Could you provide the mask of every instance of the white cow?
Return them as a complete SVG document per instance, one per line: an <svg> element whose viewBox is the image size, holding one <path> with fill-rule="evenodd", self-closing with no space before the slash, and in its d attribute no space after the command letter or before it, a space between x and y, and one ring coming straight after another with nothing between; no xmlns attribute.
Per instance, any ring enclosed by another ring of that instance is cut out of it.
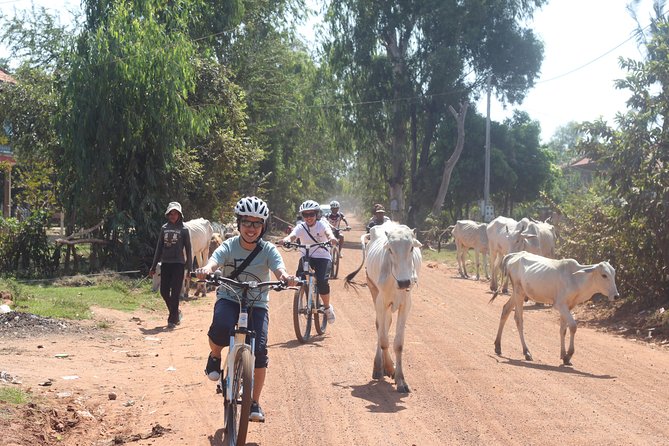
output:
<svg viewBox="0 0 669 446"><path fill-rule="evenodd" d="M372 296L376 312L377 346L372 379L381 379L385 375L394 377L398 392L409 392L410 388L404 378L402 363L405 325L411 306L411 297L410 290L413 284L417 282L419 270L422 262L421 244L415 237L414 231L408 227L394 222L387 222L382 225L371 227L369 235L363 235L361 239L363 246L363 262L358 269L346 277L346 283L350 284L353 278L366 262L367 284ZM398 312L396 331L393 346L397 365L395 367L389 352L389 334L393 312Z"/></svg>
<svg viewBox="0 0 669 446"><path fill-rule="evenodd" d="M520 234L523 239L523 245L522 250L546 257L555 258L555 245L556 235L554 226L547 222L535 221L533 220L528 223L526 229Z"/></svg>
<svg viewBox="0 0 669 446"><path fill-rule="evenodd" d="M488 224L486 231L488 237L491 278L490 288L493 292L497 291L498 286L497 281L497 277L502 259L507 254L519 251L523 248L523 239L520 235L526 228L530 221L525 218L518 222L511 218L499 216ZM504 280L503 291L507 292L506 280Z"/></svg>
<svg viewBox="0 0 669 446"><path fill-rule="evenodd" d="M522 251L506 255L502 261L503 273L509 277L513 286L513 292L508 302L504 305L495 342L495 352L501 356L501 340L503 328L512 310L515 310L515 319L526 361L532 361L532 356L524 340L523 325L523 303L528 298L538 303L551 304L560 314L561 359L565 365L571 365L570 360L574 352L574 338L577 326L571 311L575 306L588 300L595 294L600 293L606 295L612 301L619 296L615 281L615 270L607 261L592 265L581 265L573 259L555 260ZM565 351L565 339L567 327L570 331L570 341L569 350ZM490 302L494 300L499 293L495 292Z"/></svg>
<svg viewBox="0 0 669 446"><path fill-rule="evenodd" d="M486 233L487 225L484 223L480 223L469 220L458 220L455 225L448 227L452 229L452 236L455 242L457 251L456 255L460 275L465 278L469 278L466 268L466 259L469 249L474 249L476 266L476 280L480 280L480 272L479 253L483 255L483 262L486 278L489 278L487 262L488 244L487 231Z"/></svg>
<svg viewBox="0 0 669 446"><path fill-rule="evenodd" d="M208 259L209 253L209 244L213 234L213 230L211 224L208 220L201 218L184 222L184 226L188 229L191 242L191 249L193 256L198 266L205 265ZM157 291L160 287L160 261L156 267L156 272L153 277L152 290ZM190 280L190 276L184 275L184 285L182 289L182 298L187 298L189 294ZM199 287L196 296L202 291ZM194 259L190 259L191 267ZM203 294L206 295L206 288Z"/></svg>
<svg viewBox="0 0 669 446"><path fill-rule="evenodd" d="M193 265L196 261L198 267L202 267L207 263L209 256L209 246L214 232L210 221L203 218L199 218L185 222L184 225L189 231L193 256L194 260ZM202 293L203 296L206 296L206 288L204 282L199 282L196 296ZM184 289L186 298L188 297L190 285L190 276L186 275L185 280Z"/></svg>

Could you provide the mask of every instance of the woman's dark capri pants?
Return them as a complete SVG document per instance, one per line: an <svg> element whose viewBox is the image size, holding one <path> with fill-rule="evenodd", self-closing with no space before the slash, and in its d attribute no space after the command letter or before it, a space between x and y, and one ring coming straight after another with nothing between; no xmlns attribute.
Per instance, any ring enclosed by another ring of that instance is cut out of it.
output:
<svg viewBox="0 0 669 446"><path fill-rule="evenodd" d="M208 332L209 339L217 345L225 347L229 346L230 335L235 326L238 321L239 313L239 303L228 299L220 298L215 304L213 319ZM267 342L269 319L268 311L264 308L258 307L251 307L249 310L249 329L255 331L255 368L266 368L268 365L268 359Z"/></svg>
<svg viewBox="0 0 669 446"><path fill-rule="evenodd" d="M330 293L330 288L328 280L331 267L331 262L329 259L321 258L310 258L310 265L312 269L314 269L317 282L317 287L319 295L326 295ZM296 275L299 277L303 277L302 272L303 274L303 260L301 258Z"/></svg>

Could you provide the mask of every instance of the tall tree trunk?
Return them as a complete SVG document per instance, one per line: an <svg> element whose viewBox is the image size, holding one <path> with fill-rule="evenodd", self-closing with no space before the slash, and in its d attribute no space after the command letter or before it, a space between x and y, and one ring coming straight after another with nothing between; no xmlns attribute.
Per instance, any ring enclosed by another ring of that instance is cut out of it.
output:
<svg viewBox="0 0 669 446"><path fill-rule="evenodd" d="M443 205L450 181L452 172L462 152L464 145L465 132L464 128L464 124L468 106L468 102L460 103L460 109L458 113L451 105L449 109L455 118L457 123L458 135L455 149L453 153L445 163L441 182L437 196L433 204L431 212L434 216L438 216Z"/></svg>
<svg viewBox="0 0 669 446"><path fill-rule="evenodd" d="M407 126L409 119L406 106L401 100L407 93L408 89L406 61L406 41L398 39L394 32L386 32L384 41L387 53L393 64L393 103L391 107L392 119L392 124L390 148L390 162L391 172L388 179L389 187L391 217L395 220L402 220L405 215L405 199L404 190L406 174L407 153L406 149L407 137Z"/></svg>
<svg viewBox="0 0 669 446"><path fill-rule="evenodd" d="M407 210L407 225L411 227L416 227L416 205L415 195L418 188L418 177L417 173L418 167L418 157L417 134L417 125L416 104L412 102L410 110L411 152L410 177L411 190L409 192L409 207Z"/></svg>

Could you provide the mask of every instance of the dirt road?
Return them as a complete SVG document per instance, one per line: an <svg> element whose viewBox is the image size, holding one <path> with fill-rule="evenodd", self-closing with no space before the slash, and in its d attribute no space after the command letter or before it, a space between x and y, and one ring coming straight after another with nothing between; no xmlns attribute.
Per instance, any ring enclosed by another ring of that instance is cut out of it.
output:
<svg viewBox="0 0 669 446"><path fill-rule="evenodd" d="M270 365L262 402L268 421L263 424L251 423L247 442L252 445L317 445L340 446L363 445L662 445L669 444L669 352L665 349L580 327L577 333L573 367L560 366L557 314L549 308L530 306L525 310L525 335L535 361L524 361L513 318L509 319L502 342L503 356L494 355L493 342L505 296L489 305L488 283L456 278L456 271L444 265L424 264L406 329L405 376L413 392L398 394L391 380L371 380L372 363L376 342L372 305L368 291L345 290L341 279L332 281L332 293L337 319L325 335L303 346L296 341L292 326L292 293L285 292L271 296ZM214 299L212 292L206 298L183 303L184 322L174 331L164 330L165 315L140 312L131 315L101 309L96 317L112 327L92 335L6 340L0 348L0 368L20 377L24 386L66 400L79 423L58 445L105 445L123 442L138 445L222 445L222 401L203 374L207 352L206 335ZM362 256L356 242L361 232L348 233L340 276L356 268ZM296 267L298 258L295 252L283 254L290 271ZM38 386L48 378L54 380L49 387ZM58 353L68 354L68 358L55 358Z"/></svg>

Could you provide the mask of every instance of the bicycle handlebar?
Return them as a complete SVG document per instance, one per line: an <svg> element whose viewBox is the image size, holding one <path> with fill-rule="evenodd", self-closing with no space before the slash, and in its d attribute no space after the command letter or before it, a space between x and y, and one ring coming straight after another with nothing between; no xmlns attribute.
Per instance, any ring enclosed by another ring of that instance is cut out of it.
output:
<svg viewBox="0 0 669 446"><path fill-rule="evenodd" d="M220 271L216 271L215 273L206 275L205 279L199 279L196 281L200 282L211 283L216 285L220 285L224 284L234 286L243 289L256 289L266 287L268 287L275 291L280 291L293 288L283 281L268 281L264 282L250 281L240 281L223 276ZM190 277L197 278L197 274L192 272Z"/></svg>
<svg viewBox="0 0 669 446"><path fill-rule="evenodd" d="M292 242L285 242L284 241L283 246L287 248L293 248L291 247L298 248L306 249L308 250L314 247L322 247L329 248L332 246L329 240L328 242L323 242L305 245L306 244L300 244Z"/></svg>

